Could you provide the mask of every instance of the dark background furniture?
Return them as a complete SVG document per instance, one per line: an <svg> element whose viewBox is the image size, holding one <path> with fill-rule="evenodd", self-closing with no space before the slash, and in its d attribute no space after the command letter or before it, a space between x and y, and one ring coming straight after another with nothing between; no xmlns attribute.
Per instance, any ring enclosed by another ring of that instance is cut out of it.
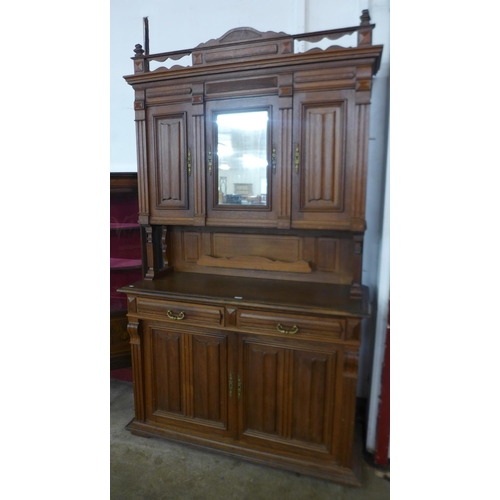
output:
<svg viewBox="0 0 500 500"><path fill-rule="evenodd" d="M138 222L138 206L137 173L110 173L110 180L110 362L111 370L115 369L131 367L130 341L127 329L127 310L126 295L117 291L120 287L124 286L141 278L143 274L142 263L141 236L141 228Z"/></svg>

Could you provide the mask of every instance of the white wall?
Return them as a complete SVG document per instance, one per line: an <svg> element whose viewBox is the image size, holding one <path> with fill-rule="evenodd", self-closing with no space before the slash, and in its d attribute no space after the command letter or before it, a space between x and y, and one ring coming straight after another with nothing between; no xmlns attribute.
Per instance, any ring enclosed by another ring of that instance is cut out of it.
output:
<svg viewBox="0 0 500 500"><path fill-rule="evenodd" d="M380 245L378 268L377 297L374 301L376 315L372 323L375 327L368 333L373 340L373 364L371 370L371 381L369 395L369 409L367 425L367 433L366 446L369 451L375 451L376 445L378 417L379 399L381 392L381 385L382 371L386 341L387 323L389 310L390 278L390 198L388 194L385 198ZM390 193L390 160L388 157L385 185L385 193Z"/></svg>
<svg viewBox="0 0 500 500"><path fill-rule="evenodd" d="M373 356L378 312L378 304L388 300L388 292L382 291L384 296L379 297L379 280L386 278L380 276L379 260L382 241L384 202L386 190L386 175L388 151L389 87L390 66L389 13L389 0L374 0L368 2L371 20L376 26L373 32L373 43L384 45L381 66L373 82L370 117L368 168L366 212L367 229L364 240L363 268L362 282L370 288L372 315L370 320L365 322L362 337L361 359L358 383L358 396L365 397L369 396L372 379L373 367L382 362L382 359L373 360Z"/></svg>
<svg viewBox="0 0 500 500"><path fill-rule="evenodd" d="M231 0L213 0L209 3L198 0L145 0L138 2L127 0L111 0L110 63L111 100L110 121L111 130L110 145L110 171L136 171L136 148L132 89L122 77L133 72L131 57L136 43L143 43L143 17L149 17L150 53L163 52L191 48L212 38L218 38L231 29L247 25L260 31L281 31L292 34L360 25L361 10L369 8L372 23L376 24L373 43L384 45L381 67L373 83L367 192L367 221L368 227L365 237L363 272L363 282L370 287L372 300L373 320L366 323L363 335L363 345L360 359L359 396L368 397L371 380L378 294L379 262L383 214L387 149L387 131L389 84L389 0Z"/></svg>

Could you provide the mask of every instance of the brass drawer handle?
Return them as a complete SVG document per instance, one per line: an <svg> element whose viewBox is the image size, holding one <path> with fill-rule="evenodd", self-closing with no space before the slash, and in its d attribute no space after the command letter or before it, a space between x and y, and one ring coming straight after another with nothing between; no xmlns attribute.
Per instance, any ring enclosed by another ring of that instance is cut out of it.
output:
<svg viewBox="0 0 500 500"><path fill-rule="evenodd" d="M285 330L280 323L279 323L276 328L277 328L278 332L286 334L290 334L292 335L297 333L298 332L298 328L297 325L294 325L291 330Z"/></svg>
<svg viewBox="0 0 500 500"><path fill-rule="evenodd" d="M184 319L184 312L182 312L177 315L171 312L173 311L169 310L167 312L167 316L169 319L176 320L180 320Z"/></svg>

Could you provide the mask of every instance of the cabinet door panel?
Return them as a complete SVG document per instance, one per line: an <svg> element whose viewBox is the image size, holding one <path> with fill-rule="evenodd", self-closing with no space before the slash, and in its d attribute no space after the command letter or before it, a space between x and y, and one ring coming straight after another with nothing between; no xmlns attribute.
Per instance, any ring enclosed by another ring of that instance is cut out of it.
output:
<svg viewBox="0 0 500 500"><path fill-rule="evenodd" d="M294 351L293 376L293 417L291 438L295 440L327 446L331 439L332 399L333 389L332 382L334 378L335 364L331 354L322 354L314 352Z"/></svg>
<svg viewBox="0 0 500 500"><path fill-rule="evenodd" d="M294 97L294 129L293 136L294 158L294 170L292 176L292 227L311 228L340 229L349 228L351 213L351 181L349 177L350 165L352 161L352 136L354 101L350 91L297 93Z"/></svg>
<svg viewBox="0 0 500 500"><path fill-rule="evenodd" d="M202 333L187 331L156 322L145 322L144 337L145 379L146 395L146 419L178 429L189 429L221 435L229 434L228 382L227 377L229 366L228 336L224 333L207 331Z"/></svg>
<svg viewBox="0 0 500 500"><path fill-rule="evenodd" d="M282 415L280 402L283 396L284 350L276 347L252 344L247 344L245 354L245 368L244 373L246 410L245 414L246 420L244 426L245 430L250 430L267 434L280 435L280 423Z"/></svg>
<svg viewBox="0 0 500 500"><path fill-rule="evenodd" d="M150 204L151 222L182 222L193 218L192 158L191 151L193 142L192 135L192 116L191 104L184 103L161 106L155 106L148 109L148 171L150 187Z"/></svg>
<svg viewBox="0 0 500 500"><path fill-rule="evenodd" d="M183 115L155 119L157 160L156 173L158 181L157 186L158 187L156 206L175 208L187 208L188 204L186 189L185 168L183 158L186 147L186 119Z"/></svg>
<svg viewBox="0 0 500 500"><path fill-rule="evenodd" d="M192 338L193 367L195 367L193 371L193 417L218 422L223 423L226 417L225 413L226 401L227 373L227 342L225 337L220 338L195 335Z"/></svg>
<svg viewBox="0 0 500 500"><path fill-rule="evenodd" d="M152 340L151 361L153 376L153 411L158 411L165 413L183 414L182 376L181 365L182 345L180 333L168 332L161 330L152 330Z"/></svg>
<svg viewBox="0 0 500 500"><path fill-rule="evenodd" d="M303 113L305 126L302 145L303 150L304 165L308 167L314 164L314 168L305 168L301 189L300 210L313 210L317 209L331 211L341 211L343 207L343 167L342 163L343 143L343 128L344 102L339 103L321 105L304 105Z"/></svg>
<svg viewBox="0 0 500 500"><path fill-rule="evenodd" d="M331 457L332 451L337 355L335 348L331 346L325 350L325 343L317 347L306 347L293 342L252 339L248 337L242 340L242 356L241 360L243 377L240 407L241 416L240 421L241 430L240 439L248 444L260 447L271 447L273 450L312 457L318 456Z"/></svg>

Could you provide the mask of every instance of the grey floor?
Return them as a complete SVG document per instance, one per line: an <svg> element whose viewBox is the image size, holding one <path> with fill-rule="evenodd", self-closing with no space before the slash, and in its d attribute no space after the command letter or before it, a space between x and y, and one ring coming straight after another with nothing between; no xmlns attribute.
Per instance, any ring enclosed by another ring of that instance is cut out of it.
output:
<svg viewBox="0 0 500 500"><path fill-rule="evenodd" d="M323 480L250 463L212 452L200 451L189 446L172 443L164 439L144 438L133 435L124 428L134 416L132 383L111 379L111 443L110 447L111 471L110 500L233 500L309 500L333 499L338 500L389 500L390 482L381 476L380 471L364 463L362 483L361 488L345 487Z"/></svg>

